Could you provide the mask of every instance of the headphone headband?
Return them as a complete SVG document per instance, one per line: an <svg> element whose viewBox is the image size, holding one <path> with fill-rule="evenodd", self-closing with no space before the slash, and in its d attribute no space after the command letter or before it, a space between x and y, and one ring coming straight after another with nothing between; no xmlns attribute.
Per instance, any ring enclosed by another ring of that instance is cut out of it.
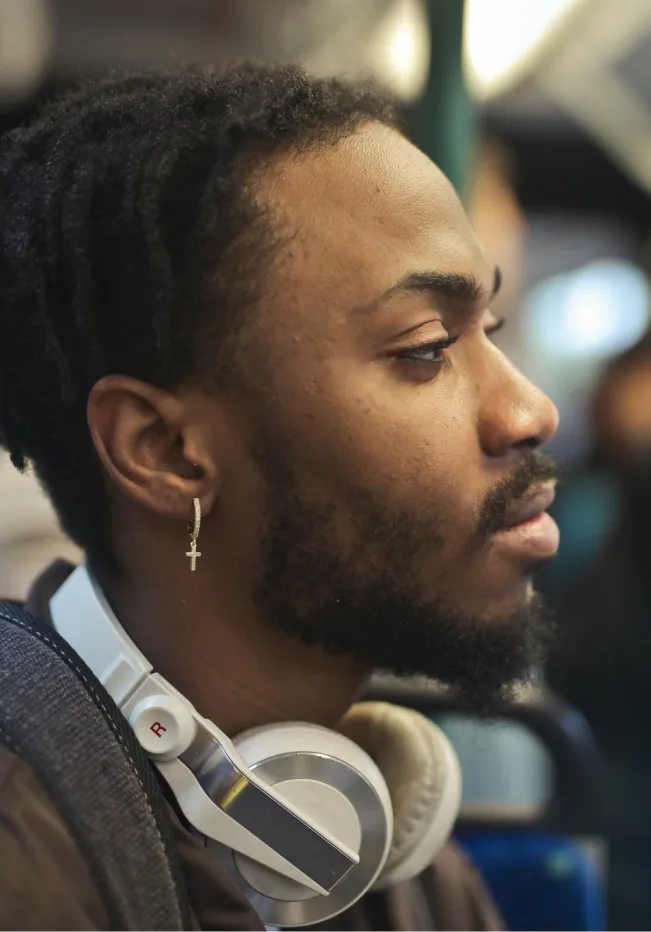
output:
<svg viewBox="0 0 651 932"><path fill-rule="evenodd" d="M321 894L326 896L360 860L356 853L261 779L247 766L230 739L211 722L201 717L191 703L158 674L123 629L86 565L78 567L52 598L50 606L54 626L100 680L132 726L140 742L173 792L185 817L204 835ZM226 788L216 800L207 795L201 784L201 774L210 758L210 769L218 768Z"/></svg>

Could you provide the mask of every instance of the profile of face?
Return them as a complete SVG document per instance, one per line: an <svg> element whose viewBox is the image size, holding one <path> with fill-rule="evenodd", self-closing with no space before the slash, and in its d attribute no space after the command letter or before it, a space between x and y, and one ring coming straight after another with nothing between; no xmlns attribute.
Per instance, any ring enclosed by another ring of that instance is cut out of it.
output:
<svg viewBox="0 0 651 932"><path fill-rule="evenodd" d="M392 128L370 122L336 142L276 158L249 178L248 188L276 234L272 261L263 267L261 297L221 348L228 370L216 391L214 380L192 379L171 394L115 376L96 384L89 402L89 422L99 455L125 495L112 499L121 538L113 542L141 589L159 592L163 566L169 598L182 594L178 609L205 618L201 636L208 645L224 637L238 618L241 637L272 643L276 656L306 657L304 648L344 657L348 666L433 676L482 702L523 676L535 660L542 617L532 583L533 570L556 551L559 532L545 511L553 496L554 465L537 449L556 431L557 413L552 403L513 367L492 340L498 323L489 308L500 278L474 234L451 185L427 157ZM203 505L200 570L190 584L178 565L178 533L187 503L199 494ZM213 365L211 339L201 335L202 369Z"/></svg>
<svg viewBox="0 0 651 932"><path fill-rule="evenodd" d="M371 123L334 146L280 161L259 180L258 195L287 236L279 259L267 276L265 298L238 353L246 386L236 405L243 443L225 477L221 498L229 498L229 482L254 537L254 596L267 623L298 639L356 658L371 667L435 677L484 699L525 674L538 642L540 611L530 578L535 567L557 550L557 529L543 512L549 503L555 466L536 449L553 435L558 422L554 405L513 367L491 340L497 323L489 308L498 278L471 229L453 188L431 161L396 131Z"/></svg>

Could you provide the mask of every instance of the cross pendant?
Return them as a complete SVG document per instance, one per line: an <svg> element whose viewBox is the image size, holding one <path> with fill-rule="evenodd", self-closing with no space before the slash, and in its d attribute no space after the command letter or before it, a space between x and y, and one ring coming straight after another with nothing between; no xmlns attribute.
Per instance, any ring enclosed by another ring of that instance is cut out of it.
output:
<svg viewBox="0 0 651 932"><path fill-rule="evenodd" d="M197 544L195 540L192 540L190 545L191 549L190 551L185 553L186 557L190 558L191 562L191 571L196 571L196 562L197 558L201 557L202 553L197 551Z"/></svg>

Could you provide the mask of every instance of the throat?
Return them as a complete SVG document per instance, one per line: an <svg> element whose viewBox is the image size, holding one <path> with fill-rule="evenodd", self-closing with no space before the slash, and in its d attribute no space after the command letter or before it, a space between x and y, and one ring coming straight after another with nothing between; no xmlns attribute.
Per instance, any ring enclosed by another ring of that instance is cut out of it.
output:
<svg viewBox="0 0 651 932"><path fill-rule="evenodd" d="M333 727L356 700L371 672L349 658L336 656L319 647L301 643L278 631L258 617L249 605L231 606L224 600L198 598L175 600L172 594L153 589L112 587L106 592L110 604L132 639L158 673L193 704L199 714L215 722L223 731L232 736L254 727L284 721L302 721ZM220 604L219 613L205 606ZM201 556L190 550L189 558Z"/></svg>

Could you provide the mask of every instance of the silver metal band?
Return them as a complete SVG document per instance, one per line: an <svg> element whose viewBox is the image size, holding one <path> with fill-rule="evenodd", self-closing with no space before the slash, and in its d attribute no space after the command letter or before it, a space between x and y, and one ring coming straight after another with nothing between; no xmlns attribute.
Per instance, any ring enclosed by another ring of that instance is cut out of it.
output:
<svg viewBox="0 0 651 932"><path fill-rule="evenodd" d="M240 857L231 850L217 843L208 842L208 846L231 877L243 891L251 904L266 925L289 927L308 925L324 921L350 906L370 888L384 863L388 828L382 805L370 783L355 769L341 761L325 755L298 752L291 754L281 755L260 763L252 769L270 785L277 785L293 779L308 779L320 781L340 791L352 803L361 827L361 840L358 864L349 870L327 897L309 893L303 897L288 901L266 895L247 882L240 869ZM306 863L301 856L300 868L307 873Z"/></svg>
<svg viewBox="0 0 651 932"><path fill-rule="evenodd" d="M314 828L310 826L257 785L251 782L243 772L239 770L216 738L199 724L196 735L187 751L182 754L180 759L195 775L202 788L214 803L231 818L272 848L280 855L330 893L357 863ZM272 783L258 768L257 773L268 783Z"/></svg>

